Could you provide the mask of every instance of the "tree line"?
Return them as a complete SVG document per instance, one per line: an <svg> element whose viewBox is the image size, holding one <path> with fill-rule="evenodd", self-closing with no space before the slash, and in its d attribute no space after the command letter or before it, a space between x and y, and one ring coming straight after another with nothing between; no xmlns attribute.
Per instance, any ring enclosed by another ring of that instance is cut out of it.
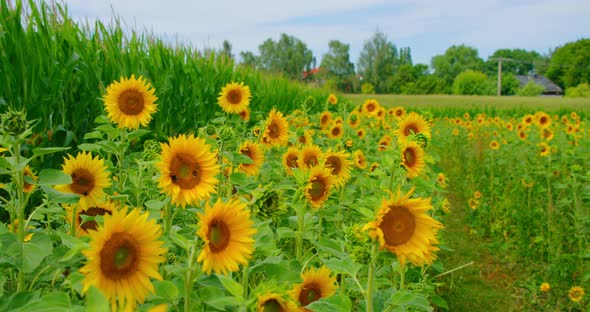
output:
<svg viewBox="0 0 590 312"><path fill-rule="evenodd" d="M429 64L413 63L409 47L397 47L383 32L377 31L372 37L365 41L359 58L355 64L350 59L350 45L334 39L328 43L329 51L323 55L319 67L312 52L303 41L293 36L283 33L278 40L268 39L259 45L257 55L253 52L240 52L238 63L242 66L248 66L260 70L282 74L294 80L300 80L314 83L336 91L352 93L436 94L469 94L492 95L497 93L498 60L502 59L501 94L506 95L533 95L542 92L543 88L535 85L520 87L515 75L544 75L565 90L579 87L586 88L590 82L590 39L581 39L555 48L546 54L520 49L498 49L486 60L480 57L476 48L462 44L449 47L443 54L434 56ZM225 40L222 53L234 58L231 52L231 44Z"/></svg>

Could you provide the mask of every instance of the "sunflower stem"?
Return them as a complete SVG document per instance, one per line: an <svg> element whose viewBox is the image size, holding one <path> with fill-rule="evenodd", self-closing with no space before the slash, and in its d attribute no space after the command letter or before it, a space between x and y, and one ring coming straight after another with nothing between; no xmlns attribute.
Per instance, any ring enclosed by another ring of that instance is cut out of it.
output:
<svg viewBox="0 0 590 312"><path fill-rule="evenodd" d="M404 264L400 264L399 267L400 279L400 283L399 290L403 290L405 287L405 266Z"/></svg>
<svg viewBox="0 0 590 312"><path fill-rule="evenodd" d="M298 229L296 239L296 256L297 260L301 261L302 260L303 238L304 227L305 209L306 205L304 204L299 200L297 200L297 204L298 208L297 209Z"/></svg>
<svg viewBox="0 0 590 312"><path fill-rule="evenodd" d="M121 129L120 141L120 145L117 151L117 158L119 170L118 181L118 188L119 192L122 192L124 185L123 173L124 171L123 160L125 155L126 147L127 149L126 143L127 145L126 138L126 129Z"/></svg>
<svg viewBox="0 0 590 312"><path fill-rule="evenodd" d="M196 250L195 246L191 246L190 249L188 261L188 269L186 273L185 280L185 291L184 312L188 312L192 311L191 295L193 287L193 274L195 270L194 265L196 261L195 257L196 253L195 250Z"/></svg>
<svg viewBox="0 0 590 312"><path fill-rule="evenodd" d="M72 216L70 222L70 234L72 237L76 237L76 231L77 229L76 224L78 212L78 205L73 205L72 212Z"/></svg>
<svg viewBox="0 0 590 312"><path fill-rule="evenodd" d="M248 295L248 287L249 283L248 278L249 280L248 264L247 264L243 266L242 277L243 299L247 299Z"/></svg>
<svg viewBox="0 0 590 312"><path fill-rule="evenodd" d="M373 242L371 249L370 260L368 272L367 286L365 300L366 298L366 312L374 312L373 299L374 282L375 264L377 247L377 242Z"/></svg>
<svg viewBox="0 0 590 312"><path fill-rule="evenodd" d="M18 225L17 230L18 241L20 244L20 268L18 272L18 277L17 293L23 292L25 289L25 275L23 270L24 266L24 262L25 226L24 221L25 207L25 203L23 197L24 193L23 189L24 181L24 174L23 169L21 169L14 173L14 175L16 186L16 195L17 203L16 208ZM14 147L15 147L14 157L17 165L20 164L20 146L17 142Z"/></svg>

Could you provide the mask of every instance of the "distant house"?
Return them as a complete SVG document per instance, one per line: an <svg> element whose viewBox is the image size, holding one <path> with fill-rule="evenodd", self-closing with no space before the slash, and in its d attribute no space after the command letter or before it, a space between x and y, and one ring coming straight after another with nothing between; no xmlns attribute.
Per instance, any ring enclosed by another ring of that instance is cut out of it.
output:
<svg viewBox="0 0 590 312"><path fill-rule="evenodd" d="M527 75L515 75L515 78L519 80L520 86L521 87L525 86L529 81L533 81L537 84L542 86L545 88L544 95L559 95L563 94L563 90L557 85L553 82L544 76L535 74L531 74Z"/></svg>

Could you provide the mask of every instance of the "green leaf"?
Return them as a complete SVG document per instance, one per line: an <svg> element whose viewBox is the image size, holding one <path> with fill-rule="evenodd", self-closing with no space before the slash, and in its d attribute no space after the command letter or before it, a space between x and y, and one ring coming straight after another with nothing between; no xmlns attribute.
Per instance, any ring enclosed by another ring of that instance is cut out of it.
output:
<svg viewBox="0 0 590 312"><path fill-rule="evenodd" d="M146 129L137 129L127 134L127 138L129 141L142 137L142 136L147 134L151 132L150 131Z"/></svg>
<svg viewBox="0 0 590 312"><path fill-rule="evenodd" d="M229 293L235 297L241 297L243 293L243 289L241 285L232 279L224 275L216 274L217 277L223 286Z"/></svg>
<svg viewBox="0 0 590 312"><path fill-rule="evenodd" d="M398 307L412 307L421 309L424 311L431 311L434 309L430 305L429 301L421 294L417 293L407 290L402 290L392 295L388 303L389 304Z"/></svg>
<svg viewBox="0 0 590 312"><path fill-rule="evenodd" d="M24 264L22 270L26 273L32 273L46 257L50 254L53 249L53 245L51 240L48 236L43 233L35 233L32 238L30 242L26 242L23 247L24 257Z"/></svg>
<svg viewBox="0 0 590 312"><path fill-rule="evenodd" d="M356 276L357 273L361 266L362 265L355 263L350 257L346 257L342 259L329 259L324 261L325 265L331 270L335 273L344 273L349 275L352 277Z"/></svg>
<svg viewBox="0 0 590 312"><path fill-rule="evenodd" d="M191 244L190 244L189 240L179 233L177 232L181 230L181 228L177 226L173 226L170 230L169 234L171 239L174 243L180 247L185 250L189 249Z"/></svg>
<svg viewBox="0 0 590 312"><path fill-rule="evenodd" d="M109 141L101 141L97 143L101 148L103 150L108 153L115 154L118 152L117 146L118 145L113 142Z"/></svg>
<svg viewBox="0 0 590 312"><path fill-rule="evenodd" d="M107 116L103 115L100 115L96 117L94 121L95 124L108 124L110 122Z"/></svg>
<svg viewBox="0 0 590 312"><path fill-rule="evenodd" d="M71 184L72 180L71 176L65 173L60 170L52 169L43 169L39 174L39 178L37 184L40 185L56 185Z"/></svg>
<svg viewBox="0 0 590 312"><path fill-rule="evenodd" d="M78 203L80 196L76 194L72 193L64 193L56 190L52 188L46 186L42 186L43 191L47 194L48 200L49 202L65 204L74 204Z"/></svg>
<svg viewBox="0 0 590 312"><path fill-rule="evenodd" d="M276 230L277 234L279 240L284 239L293 238L295 237L295 233L292 229L285 227L281 227Z"/></svg>
<svg viewBox="0 0 590 312"><path fill-rule="evenodd" d="M438 307L443 308L448 310L448 308L449 308L447 303L442 297L435 295L434 294L431 298L431 302Z"/></svg>
<svg viewBox="0 0 590 312"><path fill-rule="evenodd" d="M84 140L95 139L102 139L103 137L103 133L99 131L91 131L93 132L86 133L84 136Z"/></svg>
<svg viewBox="0 0 590 312"><path fill-rule="evenodd" d="M47 147L45 148L34 148L33 150L33 154L35 157L45 155L63 151L70 149L70 147Z"/></svg>
<svg viewBox="0 0 590 312"><path fill-rule="evenodd" d="M337 294L339 295L334 295L327 298L323 298L312 303L306 306L306 308L315 312L322 312L345 311L352 311L352 303L348 297L341 294Z"/></svg>
<svg viewBox="0 0 590 312"><path fill-rule="evenodd" d="M233 173L230 178L231 183L236 185L243 186L247 184L248 182L247 177L245 174L241 173Z"/></svg>
<svg viewBox="0 0 590 312"><path fill-rule="evenodd" d="M112 136L118 136L119 132L119 130L118 129L106 124L104 124L94 128L97 130Z"/></svg>
<svg viewBox="0 0 590 312"><path fill-rule="evenodd" d="M91 286L85 294L87 312L97 312L110 311L110 307L109 303L104 295L95 287Z"/></svg>
<svg viewBox="0 0 590 312"><path fill-rule="evenodd" d="M85 151L98 152L101 150L101 146L97 144L89 143L78 144L78 149Z"/></svg>
<svg viewBox="0 0 590 312"><path fill-rule="evenodd" d="M233 162L243 164L252 164L253 162L253 160L249 157L245 155L243 155L239 153L233 153Z"/></svg>
<svg viewBox="0 0 590 312"><path fill-rule="evenodd" d="M169 300L175 300L179 295L179 291L176 285L173 283L169 281L163 280L165 281L155 281L154 284L155 291L156 295Z"/></svg>
<svg viewBox="0 0 590 312"><path fill-rule="evenodd" d="M207 300L204 302L208 305L209 305L218 310L224 311L228 311L228 309L226 309L227 306L234 307L240 305L243 301L238 298L234 297L226 296L222 296L224 297L214 297L213 299ZM235 309L229 309L230 310L229 311L233 311Z"/></svg>
<svg viewBox="0 0 590 312"><path fill-rule="evenodd" d="M37 312L58 312L67 311L71 308L71 304L70 299L68 295L64 293L53 293L55 294L44 295L37 300L30 302L17 311Z"/></svg>

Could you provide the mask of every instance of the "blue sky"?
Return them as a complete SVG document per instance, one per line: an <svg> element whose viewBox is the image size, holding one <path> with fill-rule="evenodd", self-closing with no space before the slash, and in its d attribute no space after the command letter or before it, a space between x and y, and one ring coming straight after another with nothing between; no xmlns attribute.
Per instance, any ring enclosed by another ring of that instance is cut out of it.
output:
<svg viewBox="0 0 590 312"><path fill-rule="evenodd" d="M381 0L306 0L293 1L253 0L249 1L227 0L205 1L171 0L66 0L70 15L77 20L109 22L116 13L131 28L150 31L172 43L178 41L191 45L196 48L220 48L224 39L232 42L234 55L243 50L258 53L258 45L268 38L278 39L281 33L292 35L302 40L311 49L319 64L322 55L328 51L328 41L335 39L350 44L351 61L356 64L364 43L378 30L386 34L389 40L399 47L410 47L414 63L429 63L434 55L443 54L448 47L455 44L465 44L478 49L480 57L486 59L498 48L519 48L538 51L543 54L559 45L582 38L590 38L590 0L548 0L544 1L522 0L511 1L505 0L426 0L422 1L402 0L389 1Z"/></svg>

